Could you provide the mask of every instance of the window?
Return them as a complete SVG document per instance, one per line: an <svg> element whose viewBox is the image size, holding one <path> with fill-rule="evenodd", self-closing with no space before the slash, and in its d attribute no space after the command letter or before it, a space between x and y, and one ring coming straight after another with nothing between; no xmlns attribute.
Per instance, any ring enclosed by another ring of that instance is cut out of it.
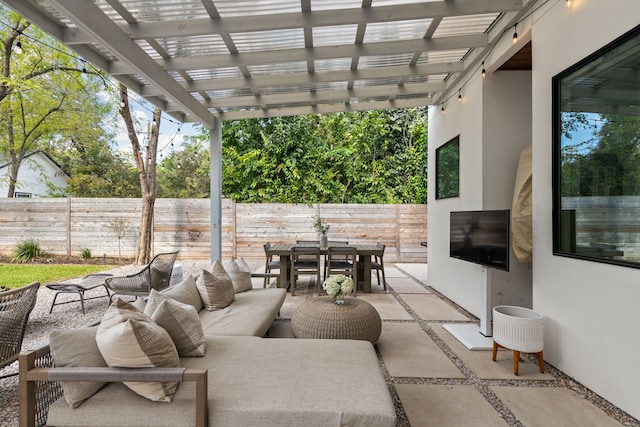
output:
<svg viewBox="0 0 640 427"><path fill-rule="evenodd" d="M553 142L554 254L640 268L640 71L640 26L633 30L553 78Z"/></svg>
<svg viewBox="0 0 640 427"><path fill-rule="evenodd" d="M459 197L459 179L460 175L459 164L459 135L452 139L436 149L436 199L441 199L455 197Z"/></svg>

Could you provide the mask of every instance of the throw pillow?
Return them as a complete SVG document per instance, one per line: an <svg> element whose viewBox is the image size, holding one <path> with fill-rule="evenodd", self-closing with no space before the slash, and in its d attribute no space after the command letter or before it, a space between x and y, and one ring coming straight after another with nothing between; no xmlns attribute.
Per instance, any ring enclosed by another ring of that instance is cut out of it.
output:
<svg viewBox="0 0 640 427"><path fill-rule="evenodd" d="M211 311L222 309L230 305L234 298L235 293L231 279L220 262L216 261L212 267L212 273L204 269L196 281L196 284L205 309Z"/></svg>
<svg viewBox="0 0 640 427"><path fill-rule="evenodd" d="M56 367L106 367L108 366L101 354L96 343L96 334L98 326L92 327L52 331L49 336L50 351ZM84 400L90 397L102 388L107 383L103 382L74 382L62 381L61 386L64 394L64 398L71 408L76 408L82 404Z"/></svg>
<svg viewBox="0 0 640 427"><path fill-rule="evenodd" d="M106 311L96 333L96 343L102 355L109 367L124 367L128 368L149 367L179 367L179 357L175 346L167 331L155 323L146 315L138 310L131 304L121 299L117 299ZM142 396L153 401L170 402L177 389L177 382L124 382L126 386Z"/></svg>
<svg viewBox="0 0 640 427"><path fill-rule="evenodd" d="M236 263L235 259L230 261L225 265L225 269L230 277L231 278L235 294L253 289L250 269L242 257Z"/></svg>
<svg viewBox="0 0 640 427"><path fill-rule="evenodd" d="M168 296L180 302L194 306L198 312L203 308L202 300L198 291L195 278L191 275L189 275L180 282L163 291L163 294Z"/></svg>
<svg viewBox="0 0 640 427"><path fill-rule="evenodd" d="M146 307L144 312L154 321L168 332L174 343L180 357L201 357L205 355L205 342L203 330L198 313L193 306L179 302L153 289L150 293Z"/></svg>
<svg viewBox="0 0 640 427"><path fill-rule="evenodd" d="M136 298L135 300L131 302L132 305L140 311L144 311L146 306L146 302L144 298L140 297L141 298Z"/></svg>

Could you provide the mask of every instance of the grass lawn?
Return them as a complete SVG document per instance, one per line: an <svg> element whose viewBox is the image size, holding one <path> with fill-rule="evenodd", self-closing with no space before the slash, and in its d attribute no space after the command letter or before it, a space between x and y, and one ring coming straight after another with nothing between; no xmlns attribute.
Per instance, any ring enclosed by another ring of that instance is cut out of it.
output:
<svg viewBox="0 0 640 427"><path fill-rule="evenodd" d="M109 269L117 267L111 265L57 264L15 264L0 264L0 286L4 286L11 289L20 287L36 281L44 285L50 283L57 282Z"/></svg>

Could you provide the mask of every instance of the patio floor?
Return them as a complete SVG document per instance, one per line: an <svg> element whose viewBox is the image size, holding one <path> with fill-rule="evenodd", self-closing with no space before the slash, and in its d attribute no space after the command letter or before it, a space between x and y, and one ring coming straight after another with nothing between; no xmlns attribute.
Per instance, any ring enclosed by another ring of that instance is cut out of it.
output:
<svg viewBox="0 0 640 427"><path fill-rule="evenodd" d="M550 365L541 374L533 358L522 356L519 377L513 374L512 351L500 350L496 362L492 362L491 351L470 351L441 326L445 323L477 321L426 285L427 264L397 264L386 268L388 290L386 294L373 278L374 294L359 293L357 297L370 302L378 311L383 321L382 333L376 347L391 390L395 395L399 425L448 427L453 426L599 426L621 426L620 422L605 412L616 413L615 408ZM271 338L292 337L290 320L295 308L308 297L301 293L293 297L289 293L281 311L281 317L274 322L269 334Z"/></svg>
<svg viewBox="0 0 640 427"><path fill-rule="evenodd" d="M470 351L441 326L446 323L472 323L478 320L426 285L427 264L386 264L388 291L384 292L373 277L373 293L359 293L357 297L371 303L378 311L383 321L381 335L376 347L384 373L395 401L399 426L581 426L640 426L638 421L548 364L544 373L540 373L534 358L524 354L520 363L520 376L513 375L512 351L500 350L497 362L491 361L491 351ZM44 287L31 317L26 339L46 341L49 329L60 328L72 318L83 324L100 318L106 307L105 299L87 301L87 316L69 316L65 310L57 307L52 314L48 313L53 293ZM0 380L0 413L0 427L17 425L17 378ZM293 297L288 293L279 318L275 320L269 332L270 338L293 337L290 321L295 308L308 297L304 291ZM197 271L203 263L182 263L186 271ZM67 309L79 313L78 304L70 304Z"/></svg>

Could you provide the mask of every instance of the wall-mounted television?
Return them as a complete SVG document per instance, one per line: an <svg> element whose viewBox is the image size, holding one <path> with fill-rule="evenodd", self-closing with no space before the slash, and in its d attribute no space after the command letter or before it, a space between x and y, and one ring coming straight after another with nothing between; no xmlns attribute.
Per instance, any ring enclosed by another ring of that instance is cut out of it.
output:
<svg viewBox="0 0 640 427"><path fill-rule="evenodd" d="M505 271L509 271L510 235L510 210L484 210L482 211L462 211L450 212L450 257L456 258L489 267Z"/></svg>

